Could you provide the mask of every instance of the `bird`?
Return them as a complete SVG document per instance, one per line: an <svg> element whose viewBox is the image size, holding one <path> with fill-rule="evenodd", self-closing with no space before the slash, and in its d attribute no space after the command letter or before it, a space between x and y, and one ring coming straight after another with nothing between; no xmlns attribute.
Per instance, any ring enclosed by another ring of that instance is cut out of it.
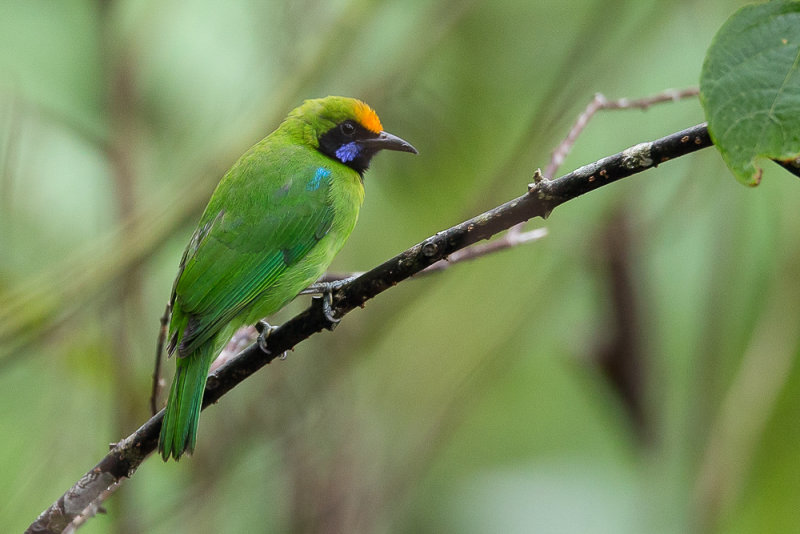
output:
<svg viewBox="0 0 800 534"><path fill-rule="evenodd" d="M236 330L276 312L322 276L355 227L364 196L364 176L376 152L387 150L418 154L409 142L383 130L378 114L363 101L348 97L330 96L306 101L290 112L278 128L243 154L225 174L214 191L183 254L171 293L167 353L176 356L176 371L170 388L157 447L164 461L194 452L204 389L211 364ZM259 345L267 351L266 329L259 338Z"/></svg>

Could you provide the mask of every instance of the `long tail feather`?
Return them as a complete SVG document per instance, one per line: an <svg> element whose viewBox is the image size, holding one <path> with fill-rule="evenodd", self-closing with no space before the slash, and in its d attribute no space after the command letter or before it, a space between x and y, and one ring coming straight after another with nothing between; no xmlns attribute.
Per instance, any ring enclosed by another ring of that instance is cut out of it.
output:
<svg viewBox="0 0 800 534"><path fill-rule="evenodd" d="M159 438L158 449L165 462L172 456L177 461L185 451L190 453L194 450L203 396L208 372L215 355L213 343L209 343L191 355L177 360L176 374L173 380Z"/></svg>

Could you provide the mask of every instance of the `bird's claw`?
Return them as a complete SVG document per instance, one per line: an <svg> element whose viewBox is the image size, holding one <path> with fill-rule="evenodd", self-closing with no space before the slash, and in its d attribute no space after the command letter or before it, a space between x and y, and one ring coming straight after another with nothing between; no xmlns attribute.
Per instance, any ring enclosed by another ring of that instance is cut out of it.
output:
<svg viewBox="0 0 800 534"><path fill-rule="evenodd" d="M273 355L273 352L268 347L268 343L267 341L269 337L276 328L268 323L268 322L262 319L254 326L259 333L257 340L258 345L261 350L268 355ZM287 351L285 351L278 357L282 360L285 360L287 356Z"/></svg>
<svg viewBox="0 0 800 534"><path fill-rule="evenodd" d="M346 280L342 280L334 282L319 284L315 287L322 296L315 296L312 300L318 303L323 317L327 323L326 328L331 331L341 322L341 318L336 316L335 310L333 308L333 292L337 290L343 285Z"/></svg>
<svg viewBox="0 0 800 534"><path fill-rule="evenodd" d="M333 295L332 290L328 292L324 292L322 296L323 303L322 304L322 311L325 318L329 324L329 330L333 330L334 327L340 323L341 319L340 317L336 317L335 312L332 306L333 304Z"/></svg>

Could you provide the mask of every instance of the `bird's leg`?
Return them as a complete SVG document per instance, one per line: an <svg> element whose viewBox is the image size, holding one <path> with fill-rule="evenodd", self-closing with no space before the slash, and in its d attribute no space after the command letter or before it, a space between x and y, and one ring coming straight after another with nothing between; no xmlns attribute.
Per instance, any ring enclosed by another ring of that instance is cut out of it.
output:
<svg viewBox="0 0 800 534"><path fill-rule="evenodd" d="M332 293L358 277L358 275L354 275L343 279L326 282L316 282L300 293L303 294L322 294L320 295L330 294L332 299Z"/></svg>
<svg viewBox="0 0 800 534"><path fill-rule="evenodd" d="M268 344L267 342L268 338L276 328L268 323L266 320L262 319L256 323L255 327L259 334L257 341L259 348L268 355L273 355L272 351L268 348ZM285 351L278 357L282 360L285 360L287 356L287 351Z"/></svg>

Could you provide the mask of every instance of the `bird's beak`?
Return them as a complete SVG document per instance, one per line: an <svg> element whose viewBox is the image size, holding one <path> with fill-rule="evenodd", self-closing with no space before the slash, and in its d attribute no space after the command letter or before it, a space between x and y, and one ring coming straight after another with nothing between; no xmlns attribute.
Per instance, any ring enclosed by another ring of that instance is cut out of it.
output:
<svg viewBox="0 0 800 534"><path fill-rule="evenodd" d="M401 151L418 154L418 151L409 143L401 138L387 132L383 131L376 137L360 140L359 143L363 146L375 150L375 151L384 149L387 150Z"/></svg>

